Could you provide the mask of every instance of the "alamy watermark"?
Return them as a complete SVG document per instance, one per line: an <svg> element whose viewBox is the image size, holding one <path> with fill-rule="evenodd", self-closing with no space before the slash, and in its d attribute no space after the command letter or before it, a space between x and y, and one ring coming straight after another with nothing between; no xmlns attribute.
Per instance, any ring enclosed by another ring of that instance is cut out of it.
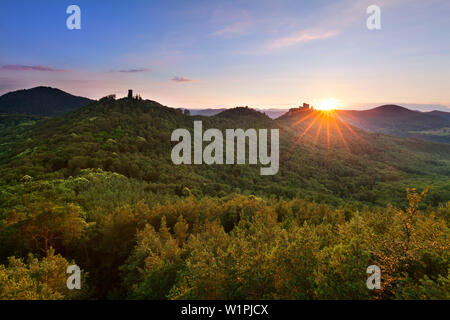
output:
<svg viewBox="0 0 450 320"><path fill-rule="evenodd" d="M366 25L369 30L381 30L381 10L379 6L374 4L367 7L366 12L369 16L366 21ZM66 10L66 13L71 15L67 18L66 23L67 29L72 30L81 30L81 8L77 5L69 5Z"/></svg>
<svg viewBox="0 0 450 320"><path fill-rule="evenodd" d="M380 30L381 28L381 10L379 6L377 5L371 5L367 7L366 12L366 13L371 15L366 19L366 25L369 30Z"/></svg>
<svg viewBox="0 0 450 320"><path fill-rule="evenodd" d="M67 29L72 30L77 29L75 30L80 30L81 28L81 10L79 6L77 5L71 5L67 7L66 12L66 13L71 15L67 18L66 23Z"/></svg>
<svg viewBox="0 0 450 320"><path fill-rule="evenodd" d="M260 175L276 175L279 169L279 129L270 129L270 155L268 149L268 129L248 129L245 131L242 129L225 129L225 160L224 158L223 133L218 129L208 129L203 134L202 121L194 121L194 133L193 162L192 159L192 146L191 133L186 129L181 128L173 131L171 137L171 141L180 142L174 146L171 153L172 162L177 165L182 164L224 164L230 165L235 164L236 157L236 164L246 164L246 141L248 138L248 164L255 165L259 163L264 166L269 166L260 168ZM211 142L203 148L203 142ZM234 155L237 148L237 156ZM235 147L235 140L237 140L236 148Z"/></svg>
<svg viewBox="0 0 450 320"><path fill-rule="evenodd" d="M68 289L71 290L75 289L80 290L81 288L81 272L80 268L76 265L69 265L67 268L66 272L67 274L71 274L67 279L66 284Z"/></svg>
<svg viewBox="0 0 450 320"><path fill-rule="evenodd" d="M379 266L375 265L371 265L366 269L366 273L371 275L367 278L366 284L368 289L372 290L377 289L381 289L381 270Z"/></svg>
<svg viewBox="0 0 450 320"><path fill-rule="evenodd" d="M369 16L366 21L366 25L369 30L381 30L381 10L379 6L374 4L367 7L366 12ZM66 25L69 30L81 30L81 8L77 5L69 5L66 10L66 13L71 15L66 19Z"/></svg>

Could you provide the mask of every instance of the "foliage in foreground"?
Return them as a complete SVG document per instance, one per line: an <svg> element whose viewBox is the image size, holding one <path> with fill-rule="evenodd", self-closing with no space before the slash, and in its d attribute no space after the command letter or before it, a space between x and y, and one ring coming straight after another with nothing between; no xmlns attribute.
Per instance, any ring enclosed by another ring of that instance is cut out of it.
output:
<svg viewBox="0 0 450 320"><path fill-rule="evenodd" d="M6 299L67 299L76 298L61 287L67 261L60 255L44 253L50 248L76 262L90 276L86 281L92 298L165 299L449 299L449 231L450 203L435 209L419 206L425 195L410 189L407 194L409 205L404 209L389 206L383 209L360 209L350 206L335 208L296 198L291 200L265 199L252 196L235 195L224 198L207 198L197 199L192 195L162 203L152 203L151 199L124 204L108 209L83 205L83 190L89 183L78 189L77 195L65 194L66 205L42 203L42 195L2 212L0 219L0 240L2 244L2 260L5 265L0 267L0 296ZM382 273L382 290L371 291L366 288L366 268L373 264L380 266ZM30 252L35 255L26 263L20 257ZM42 235L35 230L47 230Z"/></svg>
<svg viewBox="0 0 450 320"><path fill-rule="evenodd" d="M69 262L59 254L55 255L54 250L49 250L46 256L41 259L39 259L30 254L26 260L14 257L9 257L7 266L0 265L0 300L43 300L74 299L81 298L86 289L79 291L76 290L72 291L68 290L66 284L66 272Z"/></svg>

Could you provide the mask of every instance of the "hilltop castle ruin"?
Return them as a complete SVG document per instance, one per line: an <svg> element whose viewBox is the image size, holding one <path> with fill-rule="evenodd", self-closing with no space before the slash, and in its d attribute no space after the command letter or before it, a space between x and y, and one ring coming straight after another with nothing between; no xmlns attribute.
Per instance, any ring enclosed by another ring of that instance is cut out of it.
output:
<svg viewBox="0 0 450 320"><path fill-rule="evenodd" d="M314 107L309 105L308 103L303 103L303 105L298 107L299 108L293 108L289 109L290 114L291 113L298 112L313 111L314 109Z"/></svg>
<svg viewBox="0 0 450 320"><path fill-rule="evenodd" d="M134 100L132 99L136 100L141 101L143 100L139 94L135 94L137 95L133 96L133 90L131 89L128 90L128 94L127 98L130 100Z"/></svg>

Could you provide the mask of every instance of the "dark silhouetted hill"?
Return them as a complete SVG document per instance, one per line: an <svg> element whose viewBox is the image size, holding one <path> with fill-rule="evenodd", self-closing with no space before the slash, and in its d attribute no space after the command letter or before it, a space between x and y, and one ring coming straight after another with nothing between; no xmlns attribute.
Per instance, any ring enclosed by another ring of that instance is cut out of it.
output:
<svg viewBox="0 0 450 320"><path fill-rule="evenodd" d="M41 87L43 86L30 89L25 89L7 93L0 97L0 113L9 114L21 114L41 116L55 116L60 115L87 105L93 101L93 100L83 97L75 96L61 90L49 87Z"/></svg>
<svg viewBox="0 0 450 320"><path fill-rule="evenodd" d="M246 107L237 107L232 109L228 109L216 115L216 117L235 119L239 119L241 120L245 119L251 121L261 121L261 120L265 121L272 120L267 115L254 109Z"/></svg>
<svg viewBox="0 0 450 320"><path fill-rule="evenodd" d="M433 110L435 111L426 112L424 113L435 116L440 117L449 121L450 121L450 112L448 112Z"/></svg>
<svg viewBox="0 0 450 320"><path fill-rule="evenodd" d="M447 130L450 126L450 120L447 113L438 111L428 112L413 111L403 107L395 105L385 105L373 109L360 111L348 110L341 110L337 111L338 116L350 124L369 131L376 132L403 137L412 137L441 142L450 143L450 134L447 134Z"/></svg>
<svg viewBox="0 0 450 320"><path fill-rule="evenodd" d="M192 115L213 116L227 110L226 108L215 109L209 108L207 109L190 109L189 108L191 116ZM275 119L281 116L285 113L288 112L288 109L282 109L276 108L266 109L254 108L254 110L261 112L273 119Z"/></svg>

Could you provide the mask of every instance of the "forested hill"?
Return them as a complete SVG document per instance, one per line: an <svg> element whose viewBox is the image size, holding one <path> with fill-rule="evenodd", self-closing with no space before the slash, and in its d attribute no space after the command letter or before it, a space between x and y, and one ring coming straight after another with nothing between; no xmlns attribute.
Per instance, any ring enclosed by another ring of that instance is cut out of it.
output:
<svg viewBox="0 0 450 320"><path fill-rule="evenodd" d="M338 114L347 122L366 130L402 137L414 137L433 141L450 143L450 114L446 112L435 111L429 112L423 112L415 111L396 105L385 105L373 109L360 111L344 110L337 111Z"/></svg>
<svg viewBox="0 0 450 320"><path fill-rule="evenodd" d="M384 205L388 203L404 203L404 188L413 186L419 188L430 184L431 188L427 201L435 206L449 199L450 146L417 140L396 138L374 133L369 133L351 126L332 114L315 111L286 115L277 120L273 120L261 113L247 108L229 110L211 117L185 115L178 111L149 100L104 99L62 116L37 122L19 130L7 129L0 138L0 171L3 183L12 184L18 183L25 176L35 180L75 177L83 173L83 169L96 168L121 174L140 183L144 189L160 198L166 195L224 196L233 193L271 197L293 198L297 196L334 205L344 204L350 201L371 205ZM194 120L202 120L204 130L211 128L276 128L280 128L280 170L275 176L261 176L257 165L174 165L170 159L171 150L175 143L171 142L171 132L178 128L186 128L192 131Z"/></svg>
<svg viewBox="0 0 450 320"><path fill-rule="evenodd" d="M425 112L426 114L436 116L447 120L450 121L450 112L438 111L437 110L433 111Z"/></svg>
<svg viewBox="0 0 450 320"><path fill-rule="evenodd" d="M12 115L2 118L0 129L0 299L353 299L448 298L448 225L450 190L450 145L369 133L346 124L334 114L315 111L287 113L277 121L249 108L228 110L212 117L190 116L150 100L127 99L115 100L109 97L58 117L46 118ZM280 169L275 176L261 176L258 165L174 165L171 160L171 133L178 128L193 130L193 120L202 121L203 129L276 128L280 129ZM384 275L383 290L366 290L367 265L380 265ZM66 266L74 264L82 268L82 290L67 290ZM409 186L421 190L430 186L430 191L404 190Z"/></svg>
<svg viewBox="0 0 450 320"><path fill-rule="evenodd" d="M19 114L43 116L55 116L60 115L87 105L94 101L87 98L72 95L61 90L53 88L40 86L35 88L15 91L0 96L0 113L9 114Z"/></svg>

